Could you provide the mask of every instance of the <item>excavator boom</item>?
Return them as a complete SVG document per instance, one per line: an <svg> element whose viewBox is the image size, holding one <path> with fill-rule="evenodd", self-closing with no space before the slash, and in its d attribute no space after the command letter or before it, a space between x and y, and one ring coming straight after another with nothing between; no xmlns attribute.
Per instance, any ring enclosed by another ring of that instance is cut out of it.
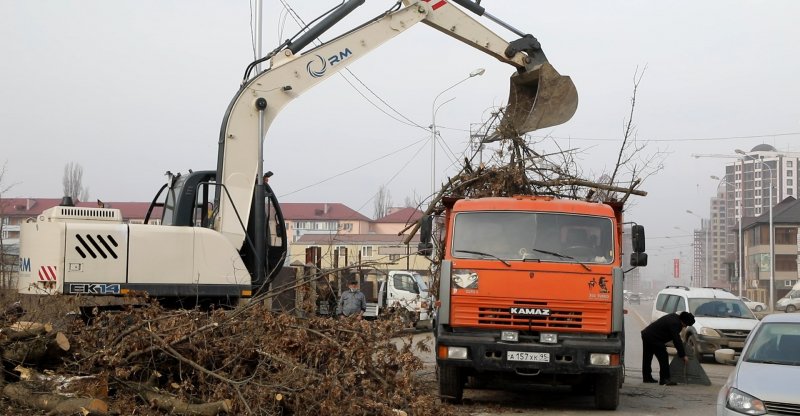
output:
<svg viewBox="0 0 800 416"><path fill-rule="evenodd" d="M508 104L498 130L502 137L514 137L537 129L558 125L570 119L577 107L577 92L570 78L559 74L548 62L537 40L528 34L509 43L447 0L403 0L405 7L384 13L371 21L326 43L301 53L301 49L365 0L349 0L315 27L271 57L269 68L245 82L232 101L224 119L220 134L217 178L224 185L226 192L221 193L217 202L219 209L214 228L226 236L234 247L242 247L246 234L241 224L247 224L254 195L254 184L258 183L258 171L264 137L270 124L284 106L307 90L417 23L422 22L440 31L515 67ZM480 6L467 0L453 0L474 12L483 10Z"/></svg>

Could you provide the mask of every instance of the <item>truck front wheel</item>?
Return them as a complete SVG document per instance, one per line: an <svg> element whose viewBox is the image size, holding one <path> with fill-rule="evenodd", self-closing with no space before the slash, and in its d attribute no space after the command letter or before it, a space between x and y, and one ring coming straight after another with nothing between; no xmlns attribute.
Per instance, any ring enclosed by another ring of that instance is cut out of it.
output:
<svg viewBox="0 0 800 416"><path fill-rule="evenodd" d="M614 375L598 375L595 379L595 384L594 388L595 396L595 404L597 409L602 410L616 410L619 403L620 377L619 373Z"/></svg>
<svg viewBox="0 0 800 416"><path fill-rule="evenodd" d="M460 403L463 398L463 392L466 379L461 368L453 366L441 365L438 368L440 396L443 402Z"/></svg>

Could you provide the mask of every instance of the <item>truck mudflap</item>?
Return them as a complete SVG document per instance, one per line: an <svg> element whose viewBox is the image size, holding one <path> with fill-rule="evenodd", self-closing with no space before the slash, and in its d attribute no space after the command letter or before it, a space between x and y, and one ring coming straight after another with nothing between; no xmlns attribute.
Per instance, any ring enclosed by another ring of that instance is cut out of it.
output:
<svg viewBox="0 0 800 416"><path fill-rule="evenodd" d="M618 338L595 339L562 337L556 345L536 342L502 342L492 335L480 335L444 334L440 332L437 338L437 364L442 365L471 368L476 372L490 372L513 373L524 375L615 374L621 373L624 365L621 361L622 340ZM467 347L467 359L442 358L442 347ZM590 362L590 354L607 354L611 355L609 365L597 365Z"/></svg>

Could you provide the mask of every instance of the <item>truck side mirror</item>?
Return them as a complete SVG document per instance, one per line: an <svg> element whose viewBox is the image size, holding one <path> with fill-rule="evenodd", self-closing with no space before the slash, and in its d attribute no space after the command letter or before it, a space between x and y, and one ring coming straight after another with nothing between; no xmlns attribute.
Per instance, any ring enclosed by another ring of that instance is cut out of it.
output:
<svg viewBox="0 0 800 416"><path fill-rule="evenodd" d="M634 253L643 253L646 251L645 238L645 231L643 225L634 225L631 227L632 237L632 244Z"/></svg>
<svg viewBox="0 0 800 416"><path fill-rule="evenodd" d="M418 254L425 256L430 256L432 253L433 246L431 242L432 232L432 223L433 217L429 215L420 218L420 242L418 246Z"/></svg>
<svg viewBox="0 0 800 416"><path fill-rule="evenodd" d="M646 253L640 252L631 253L630 260L630 266L635 267L643 267L647 265L648 257Z"/></svg>

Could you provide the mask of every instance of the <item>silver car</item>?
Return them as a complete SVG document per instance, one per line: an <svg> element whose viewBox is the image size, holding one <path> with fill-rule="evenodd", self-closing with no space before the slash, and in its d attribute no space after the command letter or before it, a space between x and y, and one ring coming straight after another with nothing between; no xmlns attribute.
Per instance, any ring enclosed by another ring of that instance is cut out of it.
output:
<svg viewBox="0 0 800 416"><path fill-rule="evenodd" d="M758 323L749 336L736 366L718 395L717 415L741 415L800 414L800 395L797 382L800 378L800 314L773 314L767 316ZM719 362L734 360L734 350L719 350L714 354Z"/></svg>
<svg viewBox="0 0 800 416"><path fill-rule="evenodd" d="M744 297L740 297L740 298L750 310L754 311L759 312L766 310L766 305L762 302L755 301L751 300L748 298Z"/></svg>

